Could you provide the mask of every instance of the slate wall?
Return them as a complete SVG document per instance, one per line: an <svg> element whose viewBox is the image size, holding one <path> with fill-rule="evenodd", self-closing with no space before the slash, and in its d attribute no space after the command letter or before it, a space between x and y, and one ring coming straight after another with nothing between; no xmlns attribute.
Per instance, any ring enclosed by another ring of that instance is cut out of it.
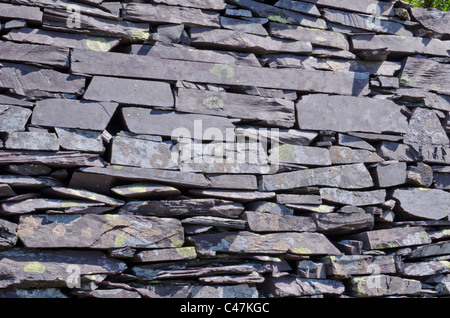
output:
<svg viewBox="0 0 450 318"><path fill-rule="evenodd" d="M444 297L450 293L450 147L450 14L413 8L401 1L347 0L265 1L243 0L169 0L131 1L1 0L0 5L0 134L0 297L182 297L412 297Z"/></svg>

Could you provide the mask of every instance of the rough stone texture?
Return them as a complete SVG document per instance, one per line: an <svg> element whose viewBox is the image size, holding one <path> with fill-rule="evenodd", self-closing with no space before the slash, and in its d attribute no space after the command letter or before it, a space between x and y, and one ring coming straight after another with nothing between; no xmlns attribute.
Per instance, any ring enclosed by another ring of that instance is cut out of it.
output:
<svg viewBox="0 0 450 318"><path fill-rule="evenodd" d="M403 279L399 277L384 275L372 275L374 276L353 277L351 280L351 289L356 297L368 297L400 295L414 295L419 293L422 287L420 281L408 279ZM377 289L373 287L377 285Z"/></svg>
<svg viewBox="0 0 450 318"><path fill-rule="evenodd" d="M438 220L447 217L450 211L450 194L445 191L437 189L421 188L409 188L407 189L396 189L393 194L392 197L399 202L398 204L398 208L401 213L405 213L413 217L424 218L422 219Z"/></svg>

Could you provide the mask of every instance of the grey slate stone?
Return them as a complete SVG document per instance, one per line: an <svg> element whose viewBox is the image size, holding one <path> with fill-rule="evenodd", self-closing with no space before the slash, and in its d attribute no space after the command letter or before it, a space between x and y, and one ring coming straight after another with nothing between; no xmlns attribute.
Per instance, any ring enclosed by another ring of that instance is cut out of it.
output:
<svg viewBox="0 0 450 318"><path fill-rule="evenodd" d="M152 2L159 4L164 4L174 6L179 6L197 8L211 10L215 10L220 11L226 8L226 3L222 0L192 0L188 1L178 0L155 0Z"/></svg>
<svg viewBox="0 0 450 318"><path fill-rule="evenodd" d="M35 7L31 7L25 6L6 3L0 3L0 18L9 20L10 19L22 19L32 24L40 25L42 22L43 14L39 8Z"/></svg>
<svg viewBox="0 0 450 318"><path fill-rule="evenodd" d="M398 208L400 212L412 217L431 220L437 220L442 219L448 216L450 212L450 193L439 189L417 188L403 188L401 189L396 189L393 194L392 197L399 202L398 204Z"/></svg>
<svg viewBox="0 0 450 318"><path fill-rule="evenodd" d="M241 32L258 35L267 36L268 34L267 30L259 23L249 21L245 20L226 17L221 16L220 19L220 23L223 28Z"/></svg>
<svg viewBox="0 0 450 318"><path fill-rule="evenodd" d="M271 154L270 156L271 160L279 161L281 165L285 163L290 163L309 166L328 166L332 164L329 151L326 149L308 146L300 146L288 144L279 144L271 149Z"/></svg>
<svg viewBox="0 0 450 318"><path fill-rule="evenodd" d="M401 295L414 295L419 293L422 288L421 281L386 275L372 275L370 276L352 277L350 281L352 293L357 297L369 297ZM373 288L375 285L380 287L376 288Z"/></svg>
<svg viewBox="0 0 450 318"><path fill-rule="evenodd" d="M105 150L102 139L102 133L98 131L86 130L67 128L63 128L55 127L55 131L58 136L59 142L62 149L97 153L102 154Z"/></svg>
<svg viewBox="0 0 450 318"><path fill-rule="evenodd" d="M433 177L436 177L436 175L433 175L433 169L428 165L422 162L418 162L416 165L412 165L407 168L406 175L408 184L420 187L430 187L433 182ZM434 180L437 182L439 181Z"/></svg>
<svg viewBox="0 0 450 318"><path fill-rule="evenodd" d="M396 186L400 185L405 184L407 180L406 171L407 166L405 162L387 161L388 162L379 163L373 170L373 177L375 182L377 186L382 188Z"/></svg>
<svg viewBox="0 0 450 318"><path fill-rule="evenodd" d="M303 216L286 215L282 215L270 213L266 213L254 212L247 211L243 214L243 218L248 224L249 229L253 232L314 232L316 229L316 225L311 218Z"/></svg>
<svg viewBox="0 0 450 318"><path fill-rule="evenodd" d="M28 109L23 107L13 106L0 105L0 131L5 132L21 131L25 131L25 125L27 124L28 120L32 113L32 111Z"/></svg>
<svg viewBox="0 0 450 318"><path fill-rule="evenodd" d="M268 297L293 297L310 296L327 294L328 295L340 295L344 293L345 287L342 282L328 279L314 279L300 278L293 276L284 276L277 278L270 278L264 285L264 289Z"/></svg>
<svg viewBox="0 0 450 318"><path fill-rule="evenodd" d="M55 133L35 132L8 132L4 138L5 144L5 149L28 150L57 151L59 150L59 142L58 138Z"/></svg>
<svg viewBox="0 0 450 318"><path fill-rule="evenodd" d="M409 121L409 127L404 139L404 144L438 145L449 145L449 139L438 117L433 110L422 108L416 108L413 113Z"/></svg>
<svg viewBox="0 0 450 318"><path fill-rule="evenodd" d="M368 163L374 163L383 161L383 159L375 152L370 151L362 149L353 149L348 147L340 146L330 146L329 151L332 164L340 164L361 163L359 162Z"/></svg>
<svg viewBox="0 0 450 318"><path fill-rule="evenodd" d="M386 190L360 191L348 191L335 188L320 188L320 195L324 201L346 205L361 206L376 205L384 203L386 200Z"/></svg>
<svg viewBox="0 0 450 318"><path fill-rule="evenodd" d="M280 0L275 3L276 8L277 7L278 7L294 11L303 13L314 16L320 17L321 14L315 5L298 1L286 0Z"/></svg>

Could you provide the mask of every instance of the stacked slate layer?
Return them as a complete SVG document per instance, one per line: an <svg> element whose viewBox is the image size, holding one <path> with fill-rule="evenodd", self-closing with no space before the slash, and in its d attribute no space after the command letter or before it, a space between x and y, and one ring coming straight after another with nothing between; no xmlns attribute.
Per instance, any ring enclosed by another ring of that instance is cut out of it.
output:
<svg viewBox="0 0 450 318"><path fill-rule="evenodd" d="M194 298L359 297L449 297L450 285L450 14L430 9L417 9L402 1L282 0L162 0L134 1L0 0L0 199L0 297ZM258 160L233 161L234 155L256 156Z"/></svg>

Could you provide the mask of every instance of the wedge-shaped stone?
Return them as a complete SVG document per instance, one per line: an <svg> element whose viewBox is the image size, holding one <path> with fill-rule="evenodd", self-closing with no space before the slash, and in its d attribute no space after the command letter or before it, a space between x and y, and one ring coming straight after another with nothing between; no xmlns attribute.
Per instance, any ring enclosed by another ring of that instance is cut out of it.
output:
<svg viewBox="0 0 450 318"><path fill-rule="evenodd" d="M187 192L194 197L201 197L214 198L228 200L245 203L254 201L263 200L269 200L274 198L276 194L273 192L264 192L241 190L237 190L209 189L194 189Z"/></svg>
<svg viewBox="0 0 450 318"><path fill-rule="evenodd" d="M370 213L359 212L349 213L334 212L328 213L325 210L324 212L320 211L313 211L319 213L313 213L312 217L317 226L317 231L332 235L336 235L352 233L358 232L364 230L371 230L374 225L374 216Z"/></svg>
<svg viewBox="0 0 450 318"><path fill-rule="evenodd" d="M294 102L283 99L266 98L257 96L220 92L204 91L200 90L179 88L176 100L176 110L183 112L196 113L245 119L261 122L263 124L285 128L289 128L295 125L295 117Z"/></svg>
<svg viewBox="0 0 450 318"><path fill-rule="evenodd" d="M5 164L16 164L20 163L39 164L43 164L54 167L78 167L82 166L99 167L103 167L104 165L99 159L99 154L89 154L72 151L73 152L63 151L54 152L34 151L28 151L12 150L8 151L0 150L0 163Z"/></svg>
<svg viewBox="0 0 450 318"><path fill-rule="evenodd" d="M370 151L361 149L353 149L348 147L340 146L331 146L329 149L330 156L332 164L340 164L361 163L359 162L368 163L374 163L379 162L384 160L375 152Z"/></svg>
<svg viewBox="0 0 450 318"><path fill-rule="evenodd" d="M383 141L377 145L377 153L384 158L397 161L412 162L418 161L422 158L419 153L419 149L416 147L395 142Z"/></svg>
<svg viewBox="0 0 450 318"><path fill-rule="evenodd" d="M54 199L38 198L34 198L21 201L17 201L5 202L1 204L1 213L4 215L15 215L40 211L47 210L59 210L63 211L70 208L78 209L83 210L87 208L94 207L102 206L105 204L98 202L87 201L69 200Z"/></svg>
<svg viewBox="0 0 450 318"><path fill-rule="evenodd" d="M243 220L234 219L218 217L210 216L193 216L195 217L186 218L182 220L183 226L201 226L216 227L222 229L232 229L245 230L247 222Z"/></svg>
<svg viewBox="0 0 450 318"><path fill-rule="evenodd" d="M16 235L17 228L17 224L1 219L0 220L0 250L5 248L9 248L14 247L18 239Z"/></svg>
<svg viewBox="0 0 450 318"><path fill-rule="evenodd" d="M405 184L407 180L406 172L407 164L404 162L392 161L388 161L378 164L372 171L374 180L377 186L382 188L396 186L400 185Z"/></svg>
<svg viewBox="0 0 450 318"><path fill-rule="evenodd" d="M388 100L361 98L346 96L332 96L320 94L304 96L296 105L299 124L301 129L321 130L330 130L340 132L357 131L377 133L388 132L405 133L407 130L407 122L406 118L400 111L400 107L393 102Z"/></svg>
<svg viewBox="0 0 450 318"><path fill-rule="evenodd" d="M124 205L125 203L124 201L116 199L115 198L100 194L91 191L80 189L76 189L61 187L50 187L43 190L44 193L63 198L67 198L74 199L92 201L102 203L109 206L115 206L115 207Z"/></svg>
<svg viewBox="0 0 450 318"><path fill-rule="evenodd" d="M99 76L94 76L89 86L84 95L84 99L98 101L102 101L123 103L133 105L149 106L174 107L174 100L170 86L168 83L139 80L123 79Z"/></svg>
<svg viewBox="0 0 450 318"><path fill-rule="evenodd" d="M403 275L410 277L423 277L435 275L442 274L450 273L450 261L429 261L427 262L405 263L405 266Z"/></svg>
<svg viewBox="0 0 450 318"><path fill-rule="evenodd" d="M257 179L255 175L248 175L237 174L233 175L225 174L207 174L206 177L210 183L210 188L227 189L255 190L259 189L258 188L257 183Z"/></svg>
<svg viewBox="0 0 450 318"><path fill-rule="evenodd" d="M394 15L394 5L392 2L372 0L362 0L355 2L351 0L342 0L338 1L330 0L302 0L305 2L313 3L322 7L327 7L363 13L381 15L385 15L389 16Z"/></svg>
<svg viewBox="0 0 450 318"><path fill-rule="evenodd" d="M148 198L162 196L160 197L166 196L177 195L181 192L176 188L160 184L152 183L136 183L134 184L118 186L111 188L111 191L114 193L127 198L137 198L135 199L144 198Z"/></svg>
<svg viewBox="0 0 450 318"><path fill-rule="evenodd" d="M173 261L195 259L197 255L194 247L188 246L190 247L169 248L165 249L149 250L145 250L139 253L133 258L133 262L146 262L144 263L156 262Z"/></svg>
<svg viewBox="0 0 450 318"><path fill-rule="evenodd" d="M410 11L415 20L419 22L422 26L444 36L447 40L450 36L450 32L448 26L450 23L450 15L447 13L437 9L423 8L410 8Z"/></svg>
<svg viewBox="0 0 450 318"><path fill-rule="evenodd" d="M165 23L182 24L190 26L203 26L220 28L219 18L219 14L215 12L192 8L169 6L161 4L135 3L124 4L122 13L125 20L141 22L158 23Z"/></svg>
<svg viewBox="0 0 450 318"><path fill-rule="evenodd" d="M3 66L0 76L0 87L12 89L17 95L27 95L27 93L35 91L57 93L66 93L79 95L83 93L85 84L85 77L62 73L51 69L41 69L35 66L2 62Z"/></svg>
<svg viewBox="0 0 450 318"><path fill-rule="evenodd" d="M405 188L403 189L396 189L393 193L392 197L398 202L398 208L399 212L411 217L433 220L438 220L447 217L450 213L450 193L440 189L418 188Z"/></svg>
<svg viewBox="0 0 450 318"><path fill-rule="evenodd" d="M47 287L68 288L68 282L76 285L79 281L79 276L74 282L72 271L68 272L69 266L78 270L79 275L98 274L119 274L127 268L125 263L119 260L112 258L101 252L95 251L59 250L60 251L44 250L33 250L18 248L0 252L0 288L13 287L35 288L37 284L40 287Z"/></svg>
<svg viewBox="0 0 450 318"><path fill-rule="evenodd" d="M82 168L81 170L88 173L113 177L125 180L136 181L144 181L168 183L170 185L194 188L205 188L209 186L209 184L205 177L201 174L167 170L140 168L117 166L111 166L106 168L96 169Z"/></svg>
<svg viewBox="0 0 450 318"><path fill-rule="evenodd" d="M178 169L178 162L172 160L172 154L171 149L173 146L173 142L154 142L141 139L122 137L115 137L112 145L111 164L120 165L141 167L142 168L167 169Z"/></svg>
<svg viewBox="0 0 450 318"><path fill-rule="evenodd" d="M397 227L395 228L385 229L363 232L358 234L352 235L352 239L363 241L363 249L377 249L396 248L401 247L428 244L432 242L429 236L422 227Z"/></svg>
<svg viewBox="0 0 450 318"><path fill-rule="evenodd" d="M257 54L263 54L281 52L304 54L310 54L312 51L312 47L309 42L285 40L272 38L268 36L260 36L243 32L231 30L204 28L191 28L191 35L192 45L198 47L204 47L227 50L232 50L249 52Z"/></svg>
<svg viewBox="0 0 450 318"><path fill-rule="evenodd" d="M5 149L26 150L31 150L54 151L59 151L59 142L57 137L55 133L39 132L8 132L4 138L5 144Z"/></svg>
<svg viewBox="0 0 450 318"><path fill-rule="evenodd" d="M270 158L272 162L277 162L277 159L280 164L286 163L290 163L302 165L313 166L328 166L332 164L329 151L326 149L315 147L304 146L300 146L288 144L279 144L272 148Z"/></svg>
<svg viewBox="0 0 450 318"><path fill-rule="evenodd" d="M227 232L208 234L204 234L188 237L187 240L195 245L198 255L209 255L213 256L217 253L224 253L271 254L278 254L291 253L301 255L319 255L323 254L334 255L339 255L340 253L334 245L322 234L305 232L301 233L288 232L278 233L271 233L263 235L244 231L240 232Z"/></svg>
<svg viewBox="0 0 450 318"><path fill-rule="evenodd" d="M226 17L221 16L220 19L220 23L222 27L228 29L236 31L241 32L257 35L266 36L268 35L267 31L262 25L262 24L256 22L243 20L241 19L237 19Z"/></svg>
<svg viewBox="0 0 450 318"><path fill-rule="evenodd" d="M43 64L58 67L69 67L69 50L65 48L49 46L45 45L23 44L6 41L0 41L0 59L6 61L24 63L32 63Z"/></svg>
<svg viewBox="0 0 450 318"><path fill-rule="evenodd" d="M197 138L205 136L204 133L208 128L214 128L223 135L221 136L215 136L215 140L229 140L235 136L227 134L227 129L233 131L235 127L230 119L214 116L187 114L175 112L170 112L159 110L129 107L126 107L122 109L122 116L129 131L140 134L144 134L157 135L169 137Z"/></svg>
<svg viewBox="0 0 450 318"><path fill-rule="evenodd" d="M6 175L0 175L0 183L10 185L13 189L20 188L43 188L49 186L60 186L60 184L57 180L45 177L32 177L28 176Z"/></svg>
<svg viewBox="0 0 450 318"><path fill-rule="evenodd" d="M450 254L450 242L446 241L442 241L444 242L439 242L434 244L430 244L418 247L413 250L411 254L408 255L408 258L423 258L433 256Z"/></svg>
<svg viewBox="0 0 450 318"><path fill-rule="evenodd" d="M125 247L140 248L157 248L180 247L184 241L183 229L179 220L167 218L158 218L145 216L117 215L108 214L100 215L91 215L43 215L21 216L18 228L18 236L26 247L41 248L68 248L72 247L102 249Z"/></svg>
<svg viewBox="0 0 450 318"><path fill-rule="evenodd" d="M407 134L405 135L404 142L406 144L437 145L449 145L449 139L446 132L443 127L438 117L434 111L429 109L421 108L416 108L413 113L409 121L409 125Z"/></svg>
<svg viewBox="0 0 450 318"><path fill-rule="evenodd" d="M274 4L277 7L282 8L306 14L319 17L321 16L320 12L314 4L306 3L298 1L286 0L280 0Z"/></svg>
<svg viewBox="0 0 450 318"><path fill-rule="evenodd" d="M28 23L40 25L42 22L43 14L39 8L12 4L4 3L0 3L0 18L6 20L17 19L21 19L27 21Z"/></svg>
<svg viewBox="0 0 450 318"><path fill-rule="evenodd" d="M252 202L246 205L246 210L248 211L260 213L270 213L278 215L293 215L294 213L292 209L290 209L283 205L272 202L266 201L255 201L257 202Z"/></svg>
<svg viewBox="0 0 450 318"><path fill-rule="evenodd" d="M187 7L204 9L211 10L216 10L220 11L224 9L225 9L226 6L225 1L221 0L192 0L188 1L178 0L155 0L152 2L159 4L164 4L172 6L180 6Z"/></svg>
<svg viewBox="0 0 450 318"><path fill-rule="evenodd" d="M320 188L320 195L324 201L346 205L361 206L374 205L383 204L386 200L386 190L362 191L348 191L335 188Z"/></svg>
<svg viewBox="0 0 450 318"><path fill-rule="evenodd" d="M221 217L236 218L243 212L244 208L242 204L219 199L187 199L183 200L171 200L149 201L131 201L121 208L120 210L137 214L160 216L203 216L205 215Z"/></svg>
<svg viewBox="0 0 450 318"><path fill-rule="evenodd" d="M120 39L108 37L94 37L87 35L51 31L39 29L22 28L20 29L15 29L10 31L4 38L11 41L23 43L39 44L43 44L56 47L98 51L103 52L107 52L119 45Z"/></svg>
<svg viewBox="0 0 450 318"><path fill-rule="evenodd" d="M375 16L371 16L357 13L353 13L331 9L323 9L324 16L328 21L347 26L354 28L377 32L378 33L383 33L400 35L401 36L412 37L413 33L405 28L403 24L381 18Z"/></svg>
<svg viewBox="0 0 450 318"><path fill-rule="evenodd" d="M117 103L99 102L91 102L72 100L49 99L37 102L36 106L33 111L31 122L35 125L69 128L82 129L101 131L105 130L118 105Z"/></svg>
<svg viewBox="0 0 450 318"><path fill-rule="evenodd" d="M28 119L31 115L32 111L28 109L23 107L13 106L0 105L0 131L3 132L21 131L25 131L25 126L28 121Z"/></svg>
<svg viewBox="0 0 450 318"><path fill-rule="evenodd" d="M251 0L232 0L231 3L232 3L252 11L256 16L266 17L271 21L292 24L315 28L324 29L326 28L326 22L322 19L303 14L299 12L292 11Z"/></svg>
<svg viewBox="0 0 450 318"><path fill-rule="evenodd" d="M366 141L360 138L340 133L339 132L337 140L339 145L341 146L359 149L362 149L372 151L376 151L376 149L370 144Z"/></svg>
<svg viewBox="0 0 450 318"><path fill-rule="evenodd" d="M420 54L448 57L448 45L444 42L438 39L430 38L411 37L399 35L385 35L382 34L378 35L353 35L351 38L353 49L356 52L364 50L378 50L387 48L391 53L388 55L397 56Z"/></svg>
<svg viewBox="0 0 450 318"><path fill-rule="evenodd" d="M280 23L275 23L271 22L269 25L269 31L271 36L283 39L290 40L309 42L315 46L321 46L335 48L345 50L349 50L349 43L346 37L342 34L337 32L306 28L305 27L288 25Z"/></svg>
<svg viewBox="0 0 450 318"><path fill-rule="evenodd" d="M16 196L16 194L12 188L7 184L0 184L0 197Z"/></svg>
<svg viewBox="0 0 450 318"><path fill-rule="evenodd" d="M270 191L287 189L291 189L299 187L316 186L320 186L337 187L345 189L359 189L372 187L374 184L370 174L364 164L358 164L347 165L310 169L281 173L270 175L263 175L260 184L260 189L266 191Z"/></svg>
<svg viewBox="0 0 450 318"><path fill-rule="evenodd" d="M55 127L55 131L58 136L59 143L62 149L69 150L73 150L85 152L89 152L102 154L105 150L103 143L102 137L102 133L98 131L84 130L68 128L61 128Z"/></svg>
<svg viewBox="0 0 450 318"><path fill-rule="evenodd" d="M316 226L312 219L308 217L303 216L285 215L279 215L271 213L267 213L251 212L248 211L244 213L243 217L248 223L249 229L253 232L313 232L316 230Z"/></svg>
<svg viewBox="0 0 450 318"><path fill-rule="evenodd" d="M295 297L321 295L342 295L345 291L345 285L340 281L325 279L314 279L300 278L293 276L283 276L283 277L267 279L263 286L264 290L268 297Z"/></svg>
<svg viewBox="0 0 450 318"><path fill-rule="evenodd" d="M341 256L333 256L325 257L324 259L326 266L327 275L349 278L355 275L369 275L374 273L381 274L396 274L396 266L394 256L383 256L361 255L343 255Z"/></svg>
<svg viewBox="0 0 450 318"><path fill-rule="evenodd" d="M218 63L214 64L199 62L171 60L169 64L167 60L146 56L140 56L117 53L103 53L90 51L74 50L71 55L71 69L73 73L83 74L152 79L175 81L183 80L198 83L253 86L264 88L293 90L348 95L367 95L369 92L368 87L369 73L333 72L306 70L292 70L288 69L278 70L268 68L243 66L237 67Z"/></svg>
<svg viewBox="0 0 450 318"><path fill-rule="evenodd" d="M405 279L399 277L386 275L369 275L371 276L353 277L350 280L350 289L353 295L357 297L373 297L401 295L414 295L419 293L422 288L421 282L417 280ZM373 287L377 285L377 289Z"/></svg>

